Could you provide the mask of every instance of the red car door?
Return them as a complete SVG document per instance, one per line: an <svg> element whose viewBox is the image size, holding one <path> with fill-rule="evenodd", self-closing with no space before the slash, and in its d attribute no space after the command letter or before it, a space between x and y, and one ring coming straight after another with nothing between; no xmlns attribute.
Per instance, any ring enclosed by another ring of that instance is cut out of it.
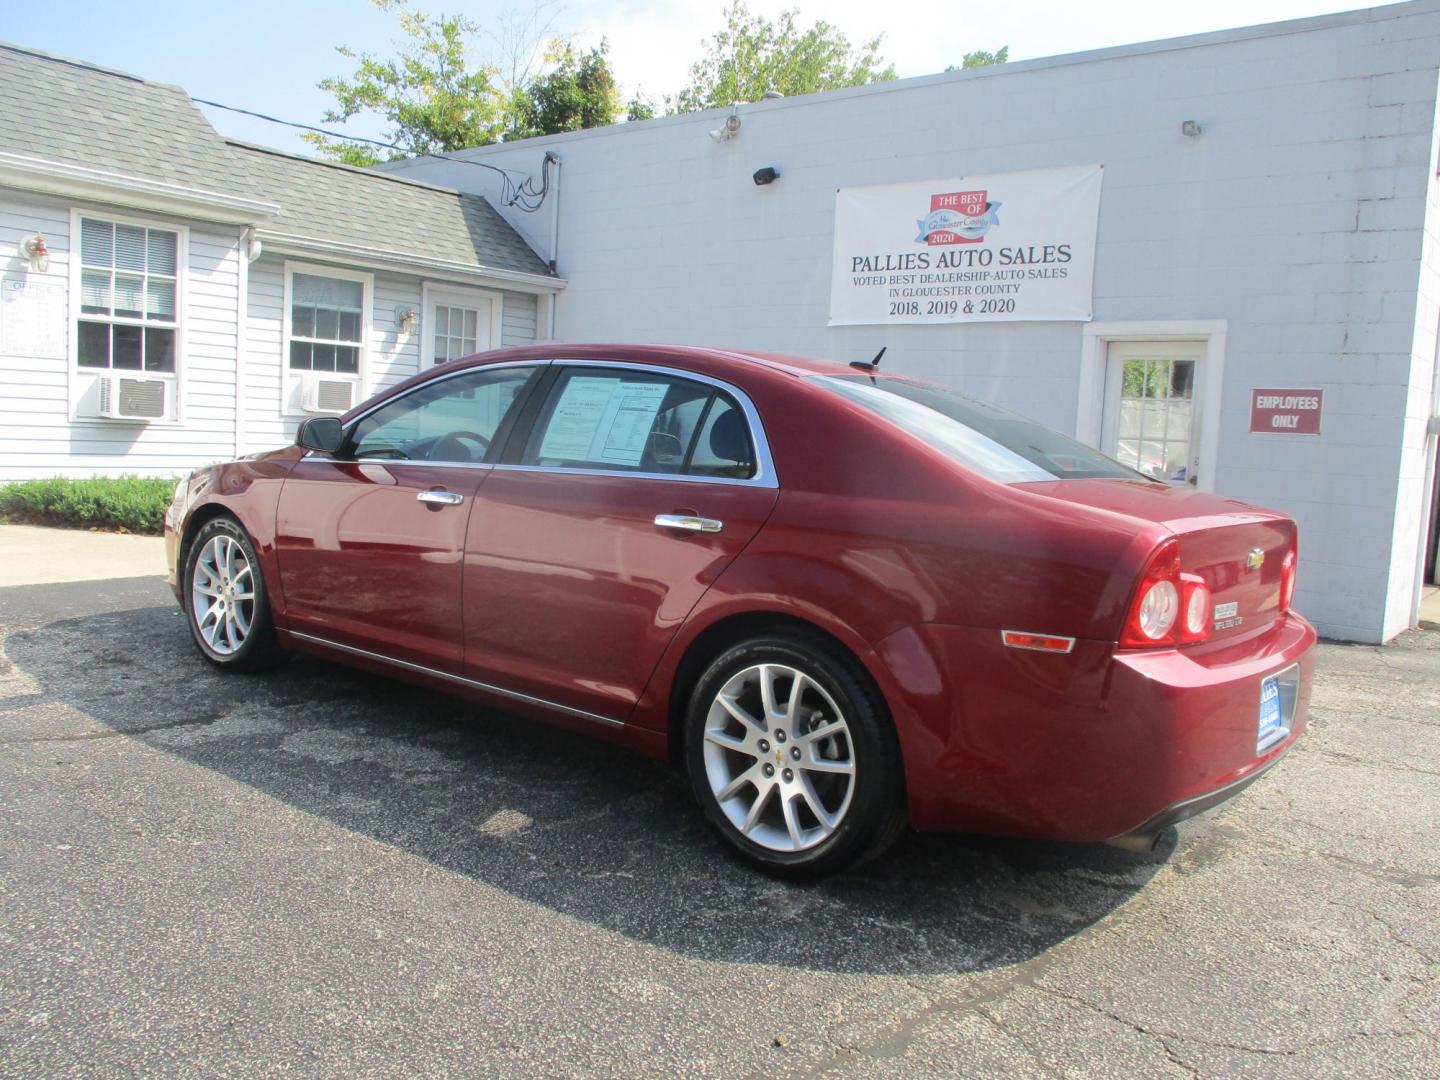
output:
<svg viewBox="0 0 1440 1080"><path fill-rule="evenodd" d="M497 430L537 367L509 366L440 376L360 417L348 430L341 451L332 456L312 454L298 462L284 483L277 508L276 544L287 627L293 632L450 672L458 672L462 658L460 583L467 522L490 468L486 458Z"/></svg>
<svg viewBox="0 0 1440 1080"><path fill-rule="evenodd" d="M705 379L646 367L570 365L559 371L528 433L517 429L515 446L487 479L470 518L464 572L465 667L468 677L609 719L626 719L666 646L702 594L759 530L779 493L757 417L743 395Z"/></svg>

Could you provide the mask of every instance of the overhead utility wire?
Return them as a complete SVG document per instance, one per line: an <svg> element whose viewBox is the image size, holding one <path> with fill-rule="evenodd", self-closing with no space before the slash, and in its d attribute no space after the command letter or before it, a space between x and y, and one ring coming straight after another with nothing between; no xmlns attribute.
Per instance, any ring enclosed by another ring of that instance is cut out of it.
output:
<svg viewBox="0 0 1440 1080"><path fill-rule="evenodd" d="M543 179L540 188L535 188L532 176L524 175L524 179L517 184L511 171L487 163L421 151L416 156L487 169L502 176L502 202L507 206L513 206L527 213L533 213L540 209L548 192L549 167L543 167ZM282 119L255 111L192 96L193 102L253 117L285 126L317 133L340 140L358 142L408 153L414 152L397 144L356 135L342 133L312 125ZM550 163L547 155L546 166Z"/></svg>

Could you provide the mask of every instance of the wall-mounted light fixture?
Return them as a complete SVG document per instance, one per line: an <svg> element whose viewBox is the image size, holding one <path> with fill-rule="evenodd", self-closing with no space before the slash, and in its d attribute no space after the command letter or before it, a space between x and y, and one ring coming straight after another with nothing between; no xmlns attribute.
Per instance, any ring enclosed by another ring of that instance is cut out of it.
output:
<svg viewBox="0 0 1440 1080"><path fill-rule="evenodd" d="M739 133L742 125L737 106L725 120L722 127L708 132L710 138L717 142L723 142L735 138Z"/></svg>
<svg viewBox="0 0 1440 1080"><path fill-rule="evenodd" d="M1202 130L1198 121L1186 119L1182 123L1181 129L1183 135L1187 137L1196 137L1200 135Z"/></svg>
<svg viewBox="0 0 1440 1080"><path fill-rule="evenodd" d="M780 175L772 165L758 169L752 175L753 182L758 186L764 186L773 183Z"/></svg>
<svg viewBox="0 0 1440 1080"><path fill-rule="evenodd" d="M263 254L263 245L257 236L254 227L250 227L245 232L243 238L247 262L253 263Z"/></svg>
<svg viewBox="0 0 1440 1080"><path fill-rule="evenodd" d="M20 252L29 261L30 267L35 273L44 273L48 271L50 260L50 254L46 245L43 235L38 232L32 236L24 238L20 244Z"/></svg>
<svg viewBox="0 0 1440 1080"><path fill-rule="evenodd" d="M401 304L395 308L395 321L398 328L404 333L413 333L418 325L418 311L414 306Z"/></svg>

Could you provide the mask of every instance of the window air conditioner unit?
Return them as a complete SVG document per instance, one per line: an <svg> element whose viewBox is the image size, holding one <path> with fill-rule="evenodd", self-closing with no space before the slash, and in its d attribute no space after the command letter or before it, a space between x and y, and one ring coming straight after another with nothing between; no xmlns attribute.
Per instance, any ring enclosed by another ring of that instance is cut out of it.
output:
<svg viewBox="0 0 1440 1080"><path fill-rule="evenodd" d="M304 412L311 413L340 414L348 411L354 404L356 383L348 379L327 378L311 375L303 375L301 381L301 407Z"/></svg>
<svg viewBox="0 0 1440 1080"><path fill-rule="evenodd" d="M99 378L99 417L109 419L150 421L165 419L168 413L169 380L115 375L107 375Z"/></svg>

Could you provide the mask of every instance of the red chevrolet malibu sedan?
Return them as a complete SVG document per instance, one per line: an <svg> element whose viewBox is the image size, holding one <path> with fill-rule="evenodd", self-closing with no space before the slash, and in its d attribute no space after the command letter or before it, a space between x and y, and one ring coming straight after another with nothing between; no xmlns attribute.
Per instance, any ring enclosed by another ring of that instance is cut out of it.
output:
<svg viewBox="0 0 1440 1080"><path fill-rule="evenodd" d="M343 416L306 420L293 447L197 471L180 485L166 521L170 577L201 655L225 670L256 671L295 649L410 680L604 737L683 766L705 815L732 849L771 873L809 878L837 871L879 853L904 828L1142 844L1170 824L1233 796L1284 755L1305 725L1315 630L1290 607L1296 579L1297 526L1288 516L1146 478L1052 430L945 388L860 365L682 347L548 345L494 352L425 370Z"/></svg>

